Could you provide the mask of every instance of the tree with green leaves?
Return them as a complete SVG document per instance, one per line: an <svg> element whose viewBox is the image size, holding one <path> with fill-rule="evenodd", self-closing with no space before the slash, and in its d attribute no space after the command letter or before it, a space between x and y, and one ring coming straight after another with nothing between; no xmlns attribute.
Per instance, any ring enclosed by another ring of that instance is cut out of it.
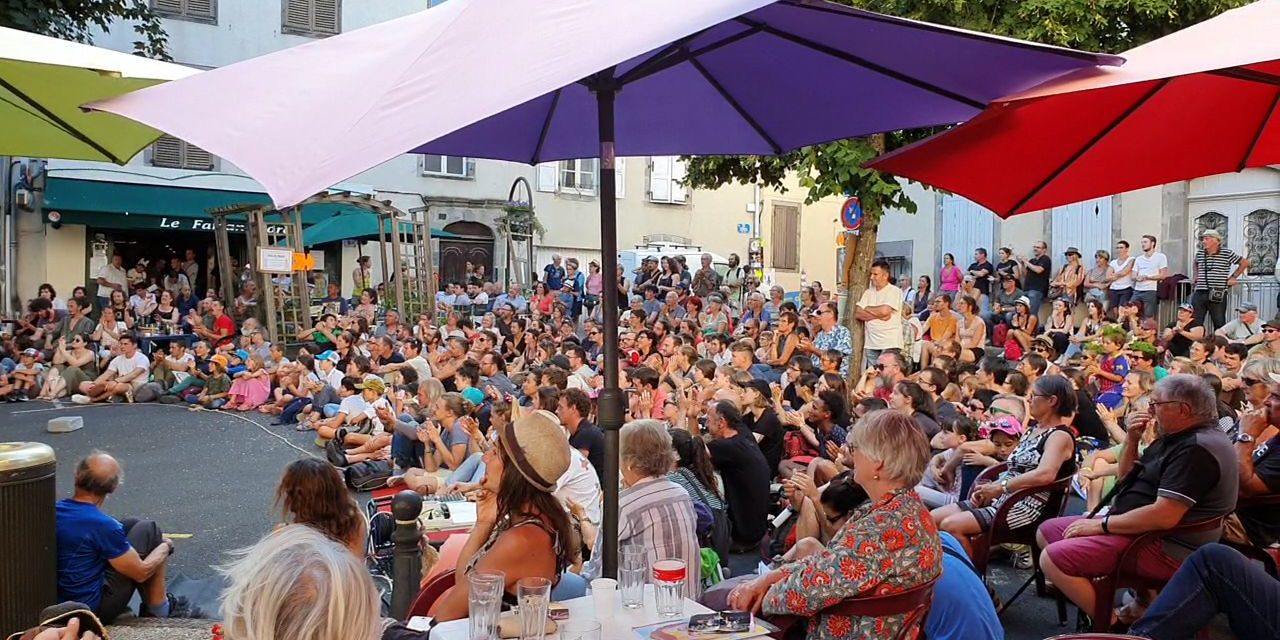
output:
<svg viewBox="0 0 1280 640"><path fill-rule="evenodd" d="M109 30L117 20L130 22L137 38L134 42L135 53L151 58L170 61L166 35L159 16L153 12L148 0L0 0L0 25L68 40L90 43L93 29Z"/></svg>
<svg viewBox="0 0 1280 640"><path fill-rule="evenodd" d="M1116 54L1202 21L1232 8L1247 4L1252 0L874 0L833 0L845 4L882 13L1055 45ZM735 181L785 191L784 178L791 172L798 177L807 205L829 196L855 195L859 198L864 214L860 235L847 239L841 280L847 283L841 314L850 329L856 354L862 352L863 332L851 309L867 285L881 215L889 208L915 213L916 207L895 177L864 167L878 155L933 134L934 130L898 132L815 145L777 156L709 156L688 158L687 185L710 190ZM861 361L857 357L850 369L851 380L860 375Z"/></svg>

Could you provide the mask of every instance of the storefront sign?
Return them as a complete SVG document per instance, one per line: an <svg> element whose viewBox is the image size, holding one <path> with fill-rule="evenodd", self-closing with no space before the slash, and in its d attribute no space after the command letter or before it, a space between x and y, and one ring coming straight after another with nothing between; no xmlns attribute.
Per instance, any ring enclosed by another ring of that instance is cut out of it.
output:
<svg viewBox="0 0 1280 640"><path fill-rule="evenodd" d="M294 262L294 254L292 250L263 247L258 247L258 271L268 273L285 274L293 272Z"/></svg>
<svg viewBox="0 0 1280 640"><path fill-rule="evenodd" d="M213 232L216 224L211 220L184 218L172 218L161 216L159 220L158 228L199 232ZM266 233L271 236L283 236L287 229L286 225L266 225ZM228 222L226 226L229 232L246 232L246 224L237 222Z"/></svg>

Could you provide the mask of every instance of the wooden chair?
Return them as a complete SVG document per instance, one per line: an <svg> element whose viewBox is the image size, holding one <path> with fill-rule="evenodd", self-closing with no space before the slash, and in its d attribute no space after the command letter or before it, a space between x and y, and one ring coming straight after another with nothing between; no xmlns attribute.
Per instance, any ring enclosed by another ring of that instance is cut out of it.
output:
<svg viewBox="0 0 1280 640"><path fill-rule="evenodd" d="M1275 578L1280 578L1277 571L1278 554L1280 556L1280 550L1273 548L1268 548L1252 545L1229 543L1224 543L1239 551L1249 559L1260 562L1269 575ZM1280 493L1240 499L1237 504L1237 512L1242 509L1266 507L1272 509L1280 509Z"/></svg>
<svg viewBox="0 0 1280 640"><path fill-rule="evenodd" d="M971 561L982 577L986 578L991 549L1002 544L1016 544L1030 546L1033 566L1033 573L1000 608L1000 614L1035 581L1037 594L1043 596L1046 592L1045 578L1039 564L1040 549L1036 539L1036 533L1040 525L1049 519L1060 516L1066 501L1066 496L1073 476L1069 475L1050 483L1016 490L1003 502L994 515L991 529L970 537L970 548L974 551ZM1038 519L1031 524L1014 529L1008 526L1008 512L1021 501L1041 492L1048 492L1048 499ZM1007 468L1007 462L985 470L975 481L974 486L991 481Z"/></svg>
<svg viewBox="0 0 1280 640"><path fill-rule="evenodd" d="M404 618L404 623L416 616L426 616L436 601L456 583L454 570L447 570L430 579L424 587L419 591Z"/></svg>
<svg viewBox="0 0 1280 640"><path fill-rule="evenodd" d="M937 577L923 584L897 594L848 598L820 611L818 615L838 615L854 617L885 617L905 614L905 620L892 640L921 640L924 636L924 626L932 601ZM779 629L769 636L781 640L792 637L803 637L805 617L785 616L769 616L768 621ZM800 636L793 635L798 631Z"/></svg>
<svg viewBox="0 0 1280 640"><path fill-rule="evenodd" d="M1221 527L1224 517L1218 517L1178 526L1168 530L1152 531L1137 536L1121 554L1115 570L1111 575L1093 579L1095 597L1091 613L1093 620L1093 632L1105 634L1110 628L1116 590L1123 588L1159 590L1168 580L1146 578L1138 574L1137 565L1142 552L1152 545L1161 544L1162 540L1166 537L1209 531ZM1059 607L1062 611L1066 599L1059 592Z"/></svg>

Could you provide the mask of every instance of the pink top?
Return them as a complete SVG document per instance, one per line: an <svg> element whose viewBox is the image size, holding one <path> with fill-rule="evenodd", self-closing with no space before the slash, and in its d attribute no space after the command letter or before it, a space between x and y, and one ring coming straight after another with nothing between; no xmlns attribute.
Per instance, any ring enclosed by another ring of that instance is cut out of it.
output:
<svg viewBox="0 0 1280 640"><path fill-rule="evenodd" d="M959 291L963 277L963 272L954 264L950 267L943 267L940 273L940 288L942 292L953 293Z"/></svg>
<svg viewBox="0 0 1280 640"><path fill-rule="evenodd" d="M585 286L586 292L587 294L596 295L601 295L603 290L603 285L602 274L598 273L594 273L588 276Z"/></svg>

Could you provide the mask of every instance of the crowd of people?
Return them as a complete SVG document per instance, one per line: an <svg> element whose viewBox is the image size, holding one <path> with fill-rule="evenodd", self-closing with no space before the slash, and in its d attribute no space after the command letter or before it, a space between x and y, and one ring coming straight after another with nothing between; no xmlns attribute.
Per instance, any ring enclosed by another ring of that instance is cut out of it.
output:
<svg viewBox="0 0 1280 640"><path fill-rule="evenodd" d="M872 265L870 286L849 310L865 327L860 353L832 295L815 282L793 300L780 288L735 291L704 255L697 270L677 258L652 259L604 284L597 265L556 258L540 274L528 299L519 285L502 292L483 279L447 284L436 297L440 315L407 319L379 305L370 279L351 300L332 287L314 327L295 336L269 336L215 299L177 315L199 338L147 359L127 329L100 334L113 302L70 298L65 315L40 315L57 295L43 287L21 332L6 344L9 393L87 402L152 400L211 410L265 413L275 427L310 432L323 459L291 464L280 488L283 527L235 560L222 618L244 638L270 638L263 615L298 637L375 637L384 630L363 604L370 591L339 550L363 556L366 525L338 470L384 470L398 484L428 496L464 496L477 502L477 522L456 564L458 586L435 602L431 615L440 622L467 616L467 576L495 567L505 571L509 599L521 577L548 577L560 598L580 595L601 570L602 481L621 482L619 544L640 546L651 561L677 557L694 569L765 549L769 571L724 581L689 579L685 595L732 608L807 618L809 638L893 637L903 616L853 618L823 611L845 597L891 594L934 582L934 606L925 627L929 638L1004 637L979 573L964 567L1008 496L1070 477L1075 516L1056 518L1046 489L1022 500L1007 513L1008 528L1038 527L1045 576L1070 600L1092 613L1095 578L1114 572L1123 548L1137 535L1207 518L1227 518L1223 528L1181 537L1146 553L1138 567L1145 577L1183 582L1217 541L1264 548L1280 541L1275 510L1236 508L1238 499L1280 492L1280 317L1263 321L1248 300L1227 323L1222 287L1231 287L1246 263L1207 231L1192 280L1194 293L1168 328L1153 327L1157 284L1169 277L1167 261L1148 235L1136 257L1124 241L1087 268L1073 248L1056 274L1041 242L1029 259L1002 248L994 265L982 249L965 272L948 256L935 293L927 276L915 288L895 286L887 262ZM162 593L166 541L153 525L122 523L96 511L115 487L119 464L97 453L77 470L76 495L59 504L59 592L109 617L119 614L118 583L138 589L151 616L188 610ZM628 398L620 442L621 479L603 479L605 435L596 424L605 343L600 315L604 286L618 287L621 376ZM1203 613L1141 594L1117 619L1141 635L1168 628L1193 633ZM316 580L341 582L342 602L361 601L343 620L308 617L294 597L301 588L311 602L340 597ZM1275 637L1275 612L1234 611L1241 629L1269 629ZM1013 549L1013 565L1030 568L1031 548ZM988 482L967 486L982 469L1004 464Z"/></svg>

